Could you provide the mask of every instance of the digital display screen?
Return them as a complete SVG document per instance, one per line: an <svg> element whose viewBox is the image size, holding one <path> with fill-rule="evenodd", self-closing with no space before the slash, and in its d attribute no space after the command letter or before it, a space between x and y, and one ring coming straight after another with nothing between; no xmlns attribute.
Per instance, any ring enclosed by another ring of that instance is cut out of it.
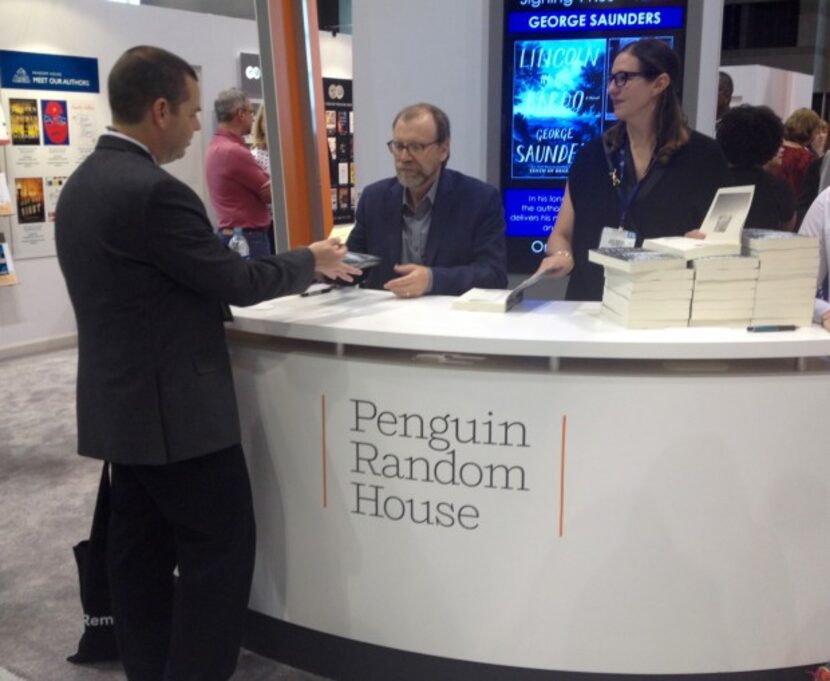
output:
<svg viewBox="0 0 830 681"><path fill-rule="evenodd" d="M607 92L608 77L615 57L628 43L646 37L665 40L683 57L685 38L686 0L507 0L505 13L502 114L501 182L507 227L508 263L511 272L532 272L543 256L545 243L555 223L571 164L582 146L617 122Z"/></svg>

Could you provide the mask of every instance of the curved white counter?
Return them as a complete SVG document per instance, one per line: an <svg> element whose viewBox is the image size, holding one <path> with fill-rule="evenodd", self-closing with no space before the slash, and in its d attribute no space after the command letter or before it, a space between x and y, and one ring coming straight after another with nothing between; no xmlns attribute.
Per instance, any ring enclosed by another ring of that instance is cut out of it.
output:
<svg viewBox="0 0 830 681"><path fill-rule="evenodd" d="M449 297L398 300L383 292L344 290L307 298L289 297L233 312L232 357L256 504L259 542L251 607L265 621L282 621L315 638L313 659L325 659L325 645L365 644L360 671L342 657L331 666L288 655L287 661L342 679L393 677L367 674L367 650L410 655L393 678L540 678L548 670L628 674L699 674L779 669L777 679L830 656L830 494L830 449L822 436L830 384L824 356L830 355L830 334L818 327L766 334L715 328L627 331L599 318L597 304L527 302L508 314L452 311ZM432 659L431 671L405 672L415 659ZM456 660L493 666L455 667L443 677L438 672ZM270 648L266 633L257 638L261 650ZM562 358L556 372L543 358Z"/></svg>

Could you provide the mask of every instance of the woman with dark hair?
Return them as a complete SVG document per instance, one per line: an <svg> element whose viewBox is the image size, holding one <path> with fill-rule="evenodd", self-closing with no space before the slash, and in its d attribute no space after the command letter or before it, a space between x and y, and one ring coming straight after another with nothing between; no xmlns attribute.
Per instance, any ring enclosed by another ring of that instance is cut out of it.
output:
<svg viewBox="0 0 830 681"><path fill-rule="evenodd" d="M769 107L742 105L727 112L721 120L716 137L730 165L735 185L755 185L755 192L746 223L746 227L793 231L796 223L796 200L793 191L786 182L765 170L763 166L776 156L783 139L783 125L780 119Z"/></svg>
<svg viewBox="0 0 830 681"><path fill-rule="evenodd" d="M548 255L539 267L550 271L553 277L570 274L566 297L570 300L601 300L603 287L603 269L587 259L589 249L613 245L641 245L643 239L666 236L695 236L717 189L732 182L725 158L715 141L690 129L680 108L679 89L681 70L679 57L664 41L645 39L627 44L614 60L607 87L619 123L583 147L572 165L556 224L547 244Z"/></svg>

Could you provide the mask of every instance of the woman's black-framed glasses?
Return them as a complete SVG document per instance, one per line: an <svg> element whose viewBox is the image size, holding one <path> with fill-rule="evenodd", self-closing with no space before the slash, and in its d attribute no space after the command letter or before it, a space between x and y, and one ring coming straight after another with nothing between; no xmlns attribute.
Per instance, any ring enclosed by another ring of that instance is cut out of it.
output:
<svg viewBox="0 0 830 681"><path fill-rule="evenodd" d="M647 78L651 76L651 74L646 72L624 71L618 71L609 75L609 80L618 88L623 88L632 78L639 77Z"/></svg>
<svg viewBox="0 0 830 681"><path fill-rule="evenodd" d="M396 156L400 156L404 151L408 151L413 156L417 156L421 154L430 146L441 143L438 140L427 143L414 142L406 144L393 140L389 140L386 145L390 153Z"/></svg>

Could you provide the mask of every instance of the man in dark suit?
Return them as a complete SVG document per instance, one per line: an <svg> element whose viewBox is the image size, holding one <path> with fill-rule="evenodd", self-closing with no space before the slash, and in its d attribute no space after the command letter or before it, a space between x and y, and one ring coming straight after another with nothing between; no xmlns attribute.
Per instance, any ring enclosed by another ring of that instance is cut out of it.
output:
<svg viewBox="0 0 830 681"><path fill-rule="evenodd" d="M491 186L445 167L450 154L450 126L448 116L435 105L422 103L407 107L397 114L393 123L393 139L386 144L394 158L397 177L376 182L363 190L357 209L356 223L346 243L350 250L381 256L382 262L367 273L364 285L371 288L385 288L400 297L415 297L427 294L460 295L472 287L503 288L507 285L506 266L505 225L499 192Z"/></svg>
<svg viewBox="0 0 830 681"><path fill-rule="evenodd" d="M159 166L181 157L199 127L199 89L195 71L179 57L158 48L142 46L127 51L115 64L107 82L114 125L66 183L57 206L56 235L58 257L77 319L79 351L77 397L79 454L112 462L111 509L108 548L111 596L117 638L128 681L226 680L235 669L251 581L256 540L250 486L240 441L240 427L222 319L228 304L245 305L305 289L316 272L348 278L357 271L341 263L345 248L332 240L255 261L245 261L219 244L198 195Z"/></svg>

